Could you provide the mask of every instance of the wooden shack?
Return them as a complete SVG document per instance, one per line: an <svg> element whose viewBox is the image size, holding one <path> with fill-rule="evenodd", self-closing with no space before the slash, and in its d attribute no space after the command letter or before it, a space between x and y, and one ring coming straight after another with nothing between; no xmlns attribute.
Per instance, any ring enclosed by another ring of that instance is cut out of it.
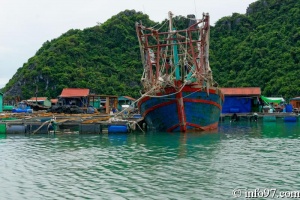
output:
<svg viewBox="0 0 300 200"><path fill-rule="evenodd" d="M62 91L61 95L58 96L58 100L57 104L60 105L75 105L79 107L87 107L88 105L88 97L90 90L85 88L64 88Z"/></svg>
<svg viewBox="0 0 300 200"><path fill-rule="evenodd" d="M291 99L290 98L290 103L292 106L294 110L294 111L298 113L300 110L300 97L296 97Z"/></svg>
<svg viewBox="0 0 300 200"><path fill-rule="evenodd" d="M221 88L221 90L224 96L224 101L222 109L222 113L245 113L258 112L259 110L259 98L261 94L261 89L258 87L241 87L237 88Z"/></svg>
<svg viewBox="0 0 300 200"><path fill-rule="evenodd" d="M108 114L112 111L113 108L117 108L118 102L118 97L113 95L103 95L91 94L89 95L88 96L89 106L92 106L105 113Z"/></svg>
<svg viewBox="0 0 300 200"><path fill-rule="evenodd" d="M58 101L58 99L53 99L49 100L51 101L51 106L56 105Z"/></svg>
<svg viewBox="0 0 300 200"><path fill-rule="evenodd" d="M135 105L131 105L135 103L136 99L133 98L129 96L119 96L118 99L118 110L120 111L122 109L122 105L130 105L134 106Z"/></svg>
<svg viewBox="0 0 300 200"><path fill-rule="evenodd" d="M50 107L51 105L51 101L46 97L33 97L27 100L26 101L31 104L35 104L43 106Z"/></svg>
<svg viewBox="0 0 300 200"><path fill-rule="evenodd" d="M91 106L95 107L97 109L103 108L101 109L108 115L114 106L116 109L117 103L117 96L109 95L104 95L90 94L90 90L85 88L64 88L60 96L59 95L57 104L61 106L66 105L75 105L79 107L85 112L86 112L88 107Z"/></svg>

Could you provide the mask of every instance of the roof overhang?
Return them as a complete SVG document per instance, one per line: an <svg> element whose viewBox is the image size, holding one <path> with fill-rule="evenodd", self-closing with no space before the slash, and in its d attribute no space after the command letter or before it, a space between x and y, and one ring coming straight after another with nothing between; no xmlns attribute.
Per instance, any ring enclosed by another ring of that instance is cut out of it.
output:
<svg viewBox="0 0 300 200"><path fill-rule="evenodd" d="M77 88L64 88L60 96L58 97L65 98L76 98L87 97L89 94L89 89Z"/></svg>
<svg viewBox="0 0 300 200"><path fill-rule="evenodd" d="M293 100L300 101L300 97L296 97L291 99L289 100Z"/></svg>
<svg viewBox="0 0 300 200"><path fill-rule="evenodd" d="M220 88L224 96L247 96L251 97L259 96L261 95L261 91L260 87L241 87L239 88Z"/></svg>
<svg viewBox="0 0 300 200"><path fill-rule="evenodd" d="M282 97L266 97L262 95L261 98L262 100L268 103L278 103L285 102L284 98Z"/></svg>

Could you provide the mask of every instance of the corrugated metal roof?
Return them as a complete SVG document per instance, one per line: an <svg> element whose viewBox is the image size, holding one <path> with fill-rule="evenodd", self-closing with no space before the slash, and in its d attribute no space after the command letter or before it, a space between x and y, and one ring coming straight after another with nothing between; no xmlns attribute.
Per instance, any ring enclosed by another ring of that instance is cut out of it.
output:
<svg viewBox="0 0 300 200"><path fill-rule="evenodd" d="M135 101L135 99L129 96L121 96L117 99L119 100L123 100L123 98L128 100Z"/></svg>
<svg viewBox="0 0 300 200"><path fill-rule="evenodd" d="M60 96L61 97L85 97L89 95L89 89L77 88L67 88L63 89L63 90Z"/></svg>
<svg viewBox="0 0 300 200"><path fill-rule="evenodd" d="M300 100L300 97L295 97L289 100L298 100L296 101Z"/></svg>
<svg viewBox="0 0 300 200"><path fill-rule="evenodd" d="M261 91L260 87L242 87L238 88L221 88L222 93L227 96L259 96L261 95Z"/></svg>
<svg viewBox="0 0 300 200"><path fill-rule="evenodd" d="M47 97L31 97L31 98L26 101L43 101L47 100Z"/></svg>

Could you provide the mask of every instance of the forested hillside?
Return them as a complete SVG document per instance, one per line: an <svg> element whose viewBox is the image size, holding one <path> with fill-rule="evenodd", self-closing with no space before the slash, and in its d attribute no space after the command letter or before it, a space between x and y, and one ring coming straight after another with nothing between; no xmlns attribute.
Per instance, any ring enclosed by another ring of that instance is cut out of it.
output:
<svg viewBox="0 0 300 200"><path fill-rule="evenodd" d="M6 98L13 96L20 96L25 99L33 96L38 85L38 95L53 98L60 94L63 88L70 87L90 88L92 92L97 94L128 95L139 98L140 84L140 78L142 74L142 67L139 48L135 30L135 22L140 21L148 25L155 25L156 23L150 20L148 16L140 12L126 10L113 17L102 24L82 30L71 30L51 41L46 41L33 57L21 67L4 88ZM260 0L248 6L246 15L235 13L231 16L222 18L211 28L210 55L210 63L215 79L221 87L261 87L263 95L281 95L287 98L300 95L299 64L300 54L300 4L300 0ZM181 26L185 26L187 22L185 18L178 17L176 20Z"/></svg>
<svg viewBox="0 0 300 200"><path fill-rule="evenodd" d="M241 87L254 86L261 87L263 94L268 96L277 95L281 95L288 98L300 95L300 67L299 63L300 59L300 0L261 0L251 4L248 8L246 15L235 13L230 17L225 17L219 20L213 28L211 32L211 55L210 59L214 74L214 76L222 87Z"/></svg>
<svg viewBox="0 0 300 200"><path fill-rule="evenodd" d="M80 88L88 88L94 93L99 94L139 96L140 86L140 78L143 70L141 65L139 49L135 28L135 22L140 20L147 24L154 24L154 22L150 21L148 16L139 12L126 10L113 17L102 24L82 30L70 30L56 39L50 41L46 41L33 57L28 60L17 72L5 87L6 95L9 96L19 95L23 98L27 98L35 96L36 86L38 87L38 95L54 98L60 94L63 88L69 87Z"/></svg>

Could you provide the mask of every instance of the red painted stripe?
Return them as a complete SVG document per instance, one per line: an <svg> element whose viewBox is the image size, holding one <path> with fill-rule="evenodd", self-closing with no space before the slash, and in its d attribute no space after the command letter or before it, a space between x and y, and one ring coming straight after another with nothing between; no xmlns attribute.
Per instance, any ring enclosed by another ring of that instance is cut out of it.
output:
<svg viewBox="0 0 300 200"><path fill-rule="evenodd" d="M218 122L216 122L207 126L200 126L200 125L187 122L187 125L190 126L195 127L195 128L203 130L203 131L216 129L218 125Z"/></svg>
<svg viewBox="0 0 300 200"><path fill-rule="evenodd" d="M221 105L213 101L200 99L196 99L184 98L184 102L188 102L201 103L210 104L215 106L219 108L220 109L221 109Z"/></svg>
<svg viewBox="0 0 300 200"><path fill-rule="evenodd" d="M202 91L202 88L192 88L193 85L187 85L189 86L185 86L182 90L184 92L195 92L200 91L198 92ZM155 95L159 96L171 94L176 92L177 91L173 88L165 88L165 93L158 93ZM150 98L151 97L147 96L143 98L138 102L138 107L140 107L142 103L150 99ZM217 94L216 91L218 90L214 89L209 89L209 93L212 94ZM223 101L224 101L224 94L223 96L221 92L220 96Z"/></svg>
<svg viewBox="0 0 300 200"><path fill-rule="evenodd" d="M166 130L167 132L171 132L177 128L178 126L179 128L179 124L177 124L171 127Z"/></svg>
<svg viewBox="0 0 300 200"><path fill-rule="evenodd" d="M148 109L143 113L143 117L144 117L150 112L158 108L168 105L175 103L176 103L176 99L174 100L173 100L166 102L161 103L154 106Z"/></svg>
<svg viewBox="0 0 300 200"><path fill-rule="evenodd" d="M220 109L221 109L221 105L215 102L209 100L195 99L184 98L183 101L186 102L202 103L209 104L213 105L219 108ZM158 104L148 109L143 113L143 117L144 117L150 112L158 108L163 107L163 106L172 104L177 102L176 98L175 100L167 101L169 102L164 102L160 104ZM186 121L185 114L184 116L185 120L183 121ZM177 108L178 113L179 112L179 108ZM151 98L146 99L148 100ZM147 100L143 101L144 102ZM179 117L180 119L180 116Z"/></svg>
<svg viewBox="0 0 300 200"><path fill-rule="evenodd" d="M176 94L177 104L177 110L180 126L180 128L181 132L185 132L186 130L186 118L184 106L184 102L182 96L182 92L180 92Z"/></svg>
<svg viewBox="0 0 300 200"><path fill-rule="evenodd" d="M206 90L201 90L204 88L193 88L190 86L185 86L182 90L182 92L196 92L197 91L202 92L206 92ZM212 94L216 94L216 90L214 89L209 89L209 93Z"/></svg>
<svg viewBox="0 0 300 200"><path fill-rule="evenodd" d="M195 88L191 87L195 85L193 85L186 85L186 87L185 85L181 91L184 92L197 92L197 91L201 92L205 92L207 91L202 89L204 88ZM165 95L174 93L177 91L173 88L165 88L165 93L157 93L158 97L160 95ZM212 94L216 94L216 89L209 89L209 93Z"/></svg>
<svg viewBox="0 0 300 200"><path fill-rule="evenodd" d="M197 91L202 92L200 91L205 92L207 91L202 89L204 88L197 88L193 87L198 85L196 84L192 84L194 85L185 85L181 91L184 92L195 92ZM176 92L175 88L171 87L167 87L169 88L164 88L165 93L157 93L158 96L161 95L171 94ZM209 89L209 93L211 94L215 94L217 93L217 89Z"/></svg>
<svg viewBox="0 0 300 200"><path fill-rule="evenodd" d="M140 107L142 103L143 103L150 99L150 98L151 97L147 96L143 98L138 102L138 107Z"/></svg>
<svg viewBox="0 0 300 200"><path fill-rule="evenodd" d="M201 90L204 88L194 88L192 87L196 85L188 85L186 86L181 90L184 92L194 92L199 91L199 92L203 91L201 92L206 92L206 90ZM216 94L220 96L223 101L224 101L224 96L220 89L209 89L209 93L212 94ZM216 92L219 90L219 93Z"/></svg>
<svg viewBox="0 0 300 200"><path fill-rule="evenodd" d="M195 129L199 129L203 131L212 130L217 128L218 124L218 122L212 124L207 126L201 126L197 124L186 122L187 127L188 126L191 126L195 128ZM179 128L179 124L177 124L167 129L167 132L171 132L177 128L178 126ZM188 131L191 129L186 130Z"/></svg>

